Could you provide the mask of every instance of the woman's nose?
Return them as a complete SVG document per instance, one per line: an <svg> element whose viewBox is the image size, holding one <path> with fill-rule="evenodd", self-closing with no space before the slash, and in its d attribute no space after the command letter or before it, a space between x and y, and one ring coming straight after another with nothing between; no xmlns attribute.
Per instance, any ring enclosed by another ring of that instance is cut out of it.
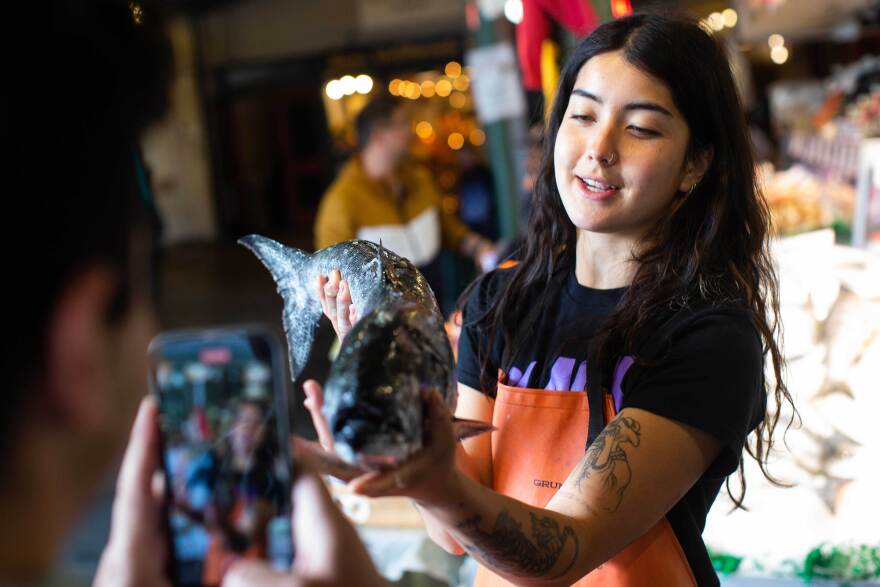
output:
<svg viewBox="0 0 880 587"><path fill-rule="evenodd" d="M603 167L610 166L617 162L618 158L616 146L612 129L597 125L591 141L588 146L588 156L590 160L594 161Z"/></svg>

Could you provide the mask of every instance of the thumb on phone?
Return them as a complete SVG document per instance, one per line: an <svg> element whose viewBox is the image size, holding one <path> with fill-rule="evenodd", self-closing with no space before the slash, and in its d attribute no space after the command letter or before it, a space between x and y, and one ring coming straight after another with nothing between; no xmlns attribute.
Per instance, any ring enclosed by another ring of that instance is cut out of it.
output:
<svg viewBox="0 0 880 587"><path fill-rule="evenodd" d="M291 577L287 574L274 569L266 563L255 561L240 561L233 565L224 577L222 587L263 587L300 585L302 583L291 583Z"/></svg>
<svg viewBox="0 0 880 587"><path fill-rule="evenodd" d="M164 578L165 558L165 538L161 528L161 498L155 494L153 484L154 474L159 466L157 408L154 398L149 397L142 400L130 437L119 474L113 507L110 538L99 563L94 585L101 587L113 585L168 585Z"/></svg>

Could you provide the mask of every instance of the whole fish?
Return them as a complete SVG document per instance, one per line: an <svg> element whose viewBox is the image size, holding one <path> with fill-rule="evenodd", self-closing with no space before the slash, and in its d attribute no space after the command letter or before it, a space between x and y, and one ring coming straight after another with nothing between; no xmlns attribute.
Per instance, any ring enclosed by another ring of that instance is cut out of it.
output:
<svg viewBox="0 0 880 587"><path fill-rule="evenodd" d="M335 452L347 463L368 468L392 467L422 448L427 392L438 390L452 412L457 399L453 355L434 294L422 275L411 262L372 242L353 240L331 246L310 254L258 235L251 235L238 240L257 256L269 270L284 301L283 322L288 344L292 379L296 380L308 360L322 312L316 279L337 269L348 283L353 305L357 308L359 319L345 337L325 383L323 412L333 435ZM456 434L461 438L491 430L491 425L456 419Z"/></svg>

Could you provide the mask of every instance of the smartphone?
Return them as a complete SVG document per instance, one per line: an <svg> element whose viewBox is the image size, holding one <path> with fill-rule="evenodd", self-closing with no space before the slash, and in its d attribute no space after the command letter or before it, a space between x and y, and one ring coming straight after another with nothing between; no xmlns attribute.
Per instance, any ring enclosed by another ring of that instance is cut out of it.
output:
<svg viewBox="0 0 880 587"><path fill-rule="evenodd" d="M227 570L236 561L243 559L264 559L280 570L289 569L293 556L290 516L291 459L289 453L289 424L282 348L276 336L259 327L242 326L213 329L166 332L155 338L149 346L151 388L158 401L161 447L166 489L165 519L169 542L169 578L177 586L218 586Z"/></svg>

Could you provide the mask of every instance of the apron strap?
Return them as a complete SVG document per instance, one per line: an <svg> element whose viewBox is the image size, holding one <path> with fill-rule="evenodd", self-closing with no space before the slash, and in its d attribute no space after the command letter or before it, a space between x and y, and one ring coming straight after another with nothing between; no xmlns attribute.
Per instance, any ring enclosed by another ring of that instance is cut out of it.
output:
<svg viewBox="0 0 880 587"><path fill-rule="evenodd" d="M585 452L606 426L604 404L604 393L602 383L603 377L601 371L600 362L591 349L588 353L587 366L587 390L586 390L589 408L589 420L587 440L585 448Z"/></svg>

